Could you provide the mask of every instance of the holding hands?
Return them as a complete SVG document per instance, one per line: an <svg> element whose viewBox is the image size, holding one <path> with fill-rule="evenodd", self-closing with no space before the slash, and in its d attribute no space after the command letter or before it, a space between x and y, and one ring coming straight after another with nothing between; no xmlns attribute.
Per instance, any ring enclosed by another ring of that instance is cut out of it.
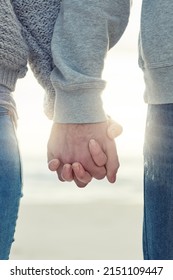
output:
<svg viewBox="0 0 173 280"><path fill-rule="evenodd" d="M121 134L122 128L119 124L109 119L106 121L101 123L85 124L62 124L54 123L52 129L48 143L48 166L51 171L56 171L60 180L63 181L70 181L74 180L78 187L84 187L94 178L99 180L107 176L108 181L113 184L116 180L116 176L119 166L119 162L114 138Z"/></svg>

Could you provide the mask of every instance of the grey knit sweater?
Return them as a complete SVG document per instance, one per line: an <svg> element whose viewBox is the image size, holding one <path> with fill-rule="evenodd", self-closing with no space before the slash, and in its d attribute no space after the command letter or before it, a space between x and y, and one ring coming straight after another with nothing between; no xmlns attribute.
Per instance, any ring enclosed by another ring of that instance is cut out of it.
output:
<svg viewBox="0 0 173 280"><path fill-rule="evenodd" d="M26 67L28 55L28 48L23 39L21 32L21 27L14 13L12 5L10 0L0 0L0 83L5 85L14 91L16 80L19 78L24 77L27 69Z"/></svg>
<svg viewBox="0 0 173 280"><path fill-rule="evenodd" d="M142 6L141 23L139 42L139 64L143 71L146 88L144 97L146 102L150 104L164 104L173 103L173 0L143 0Z"/></svg>
<svg viewBox="0 0 173 280"><path fill-rule="evenodd" d="M12 0L13 7L18 19L22 26L22 34L26 41L27 45L29 49L29 63L34 74L38 81L46 91L44 106L45 113L52 120L54 111L55 91L50 80L50 75L54 67L53 62L51 51L51 40L53 35L54 25L59 13L61 0Z"/></svg>
<svg viewBox="0 0 173 280"><path fill-rule="evenodd" d="M17 78L23 77L26 72L27 58L38 81L44 88L46 92L45 105L45 111L49 118L53 118L55 122L70 123L74 123L97 122L104 121L106 118L102 105L101 94L105 86L105 82L101 78L104 65L104 60L108 50L115 45L123 33L128 22L130 6L130 0L62 0L60 9L60 0L0 0L1 7L0 12L0 43L0 83L5 85L14 90Z"/></svg>

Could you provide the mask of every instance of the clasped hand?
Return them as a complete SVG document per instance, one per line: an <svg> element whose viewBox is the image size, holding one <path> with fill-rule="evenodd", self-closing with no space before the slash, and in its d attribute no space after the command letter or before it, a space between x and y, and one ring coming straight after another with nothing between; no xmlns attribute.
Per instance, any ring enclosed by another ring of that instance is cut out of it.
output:
<svg viewBox="0 0 173 280"><path fill-rule="evenodd" d="M70 181L74 180L78 187L84 187L94 178L99 180L107 176L108 181L112 183L116 182L116 176L119 166L119 162L114 138L121 134L123 128L118 123L110 120L101 123L87 124L61 124L55 123L53 124L48 144L48 166L51 171L56 171L60 181Z"/></svg>

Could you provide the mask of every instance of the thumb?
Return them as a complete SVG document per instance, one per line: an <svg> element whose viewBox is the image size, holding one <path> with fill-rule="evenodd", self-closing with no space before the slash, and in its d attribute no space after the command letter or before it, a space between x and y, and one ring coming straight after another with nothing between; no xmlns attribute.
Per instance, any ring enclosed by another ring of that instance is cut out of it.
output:
<svg viewBox="0 0 173 280"><path fill-rule="evenodd" d="M122 133L123 129L121 125L117 122L113 120L110 117L108 120L107 135L111 140L112 140L117 137Z"/></svg>

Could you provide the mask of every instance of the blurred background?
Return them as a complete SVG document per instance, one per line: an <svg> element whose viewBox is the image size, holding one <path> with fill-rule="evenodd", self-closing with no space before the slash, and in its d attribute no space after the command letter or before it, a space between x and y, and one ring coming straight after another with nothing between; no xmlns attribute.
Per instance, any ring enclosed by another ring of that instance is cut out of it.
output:
<svg viewBox="0 0 173 280"><path fill-rule="evenodd" d="M11 259L41 260L46 259L58 260L95 259L99 260L103 259L126 260L142 259L142 231L143 199L142 195L143 189L142 152L146 110L146 106L143 101L144 84L141 70L138 67L138 59L137 46L140 18L141 0L134 0L129 24L124 35L117 45L110 51L106 60L103 76L108 82L103 98L105 109L109 115L123 125L124 132L116 141L121 165L116 184L109 184L106 179L101 181L94 180L84 189L79 189L72 183L62 183L58 181L55 173L51 173L47 168L46 147L51 126L51 122L43 115L43 100L44 92L29 71L26 77L19 82L14 96L17 104L19 116L18 135L23 167L23 189L24 197L22 198L15 238L11 254Z"/></svg>

